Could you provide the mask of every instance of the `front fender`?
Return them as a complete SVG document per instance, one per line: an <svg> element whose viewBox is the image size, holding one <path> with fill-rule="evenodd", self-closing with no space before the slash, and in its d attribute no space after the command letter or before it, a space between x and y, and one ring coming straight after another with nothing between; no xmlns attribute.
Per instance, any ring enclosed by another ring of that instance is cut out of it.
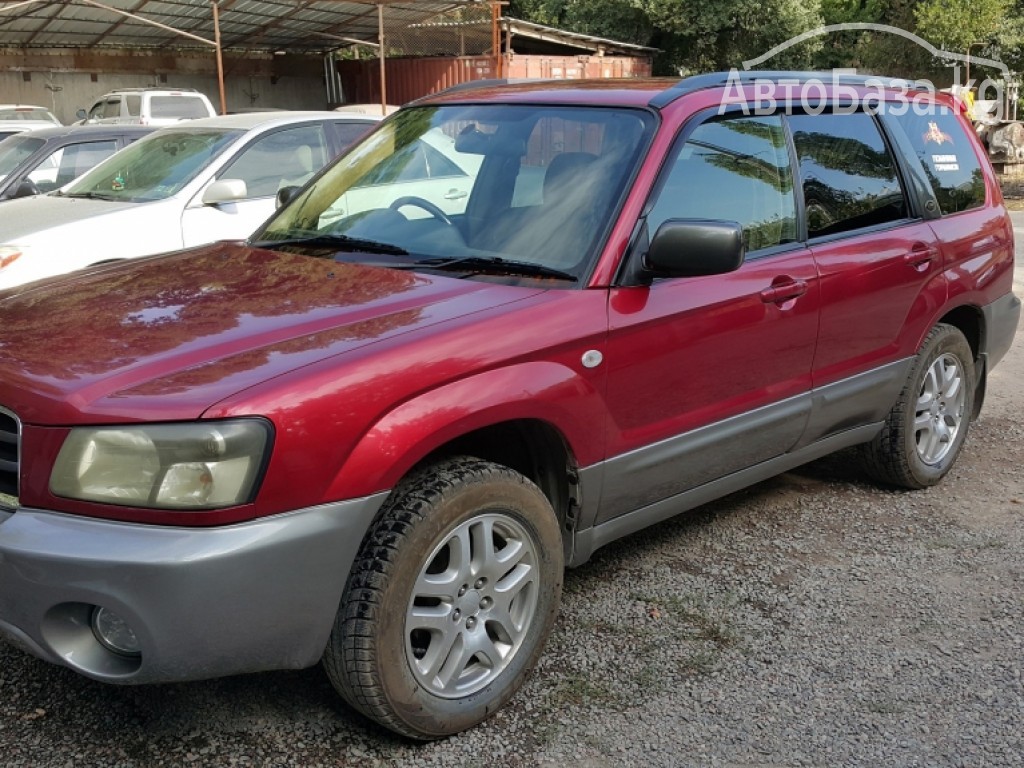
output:
<svg viewBox="0 0 1024 768"><path fill-rule="evenodd" d="M375 422L357 443L329 488L327 498L355 498L390 489L422 458L452 440L475 430L505 422L528 419L546 422L559 431L582 467L597 462L603 457L607 413L596 378L590 379L560 363L537 361L488 371L433 389L397 406Z"/></svg>

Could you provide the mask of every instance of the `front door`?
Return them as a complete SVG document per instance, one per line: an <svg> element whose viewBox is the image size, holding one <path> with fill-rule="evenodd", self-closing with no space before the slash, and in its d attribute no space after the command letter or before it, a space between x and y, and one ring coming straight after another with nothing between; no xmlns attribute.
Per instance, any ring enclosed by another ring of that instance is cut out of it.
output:
<svg viewBox="0 0 1024 768"><path fill-rule="evenodd" d="M612 418L604 487L597 523L651 504L784 453L800 439L809 411L810 374L819 320L818 276L809 251L799 242L793 175L781 116L713 116L690 130L679 140L647 211L647 227L651 237L665 219L729 219L742 225L748 255L741 269L726 275L656 280L648 287L620 287L609 292L608 397Z"/></svg>

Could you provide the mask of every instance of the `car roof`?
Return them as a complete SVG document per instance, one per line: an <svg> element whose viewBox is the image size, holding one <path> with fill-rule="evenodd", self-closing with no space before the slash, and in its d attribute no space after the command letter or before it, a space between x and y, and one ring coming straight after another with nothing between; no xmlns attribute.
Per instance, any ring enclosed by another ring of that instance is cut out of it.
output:
<svg viewBox="0 0 1024 768"><path fill-rule="evenodd" d="M329 120L337 122L349 121L370 123L380 121L379 117L359 114L349 115L327 111L272 111L268 112L251 112L185 120L168 126L164 126L159 130L191 128L220 128L242 130L251 130L255 128L283 126L310 120Z"/></svg>
<svg viewBox="0 0 1024 768"><path fill-rule="evenodd" d="M88 125L58 126L43 128L38 128L22 132L18 135L35 137L46 140L50 140L67 137L92 136L98 138L102 138L107 136L134 135L142 136L153 132L156 128L151 126L131 125L92 124Z"/></svg>
<svg viewBox="0 0 1024 768"><path fill-rule="evenodd" d="M874 75L836 74L828 72L736 70L729 72L714 72L682 78L626 78L563 80L530 79L522 80L480 80L461 83L438 93L416 100L413 104L464 103L468 102L537 103L615 106L646 106L661 108L690 93L750 84L756 81L796 83L815 81L829 88L835 85L878 88L901 93L916 92L934 94L934 90L913 81Z"/></svg>

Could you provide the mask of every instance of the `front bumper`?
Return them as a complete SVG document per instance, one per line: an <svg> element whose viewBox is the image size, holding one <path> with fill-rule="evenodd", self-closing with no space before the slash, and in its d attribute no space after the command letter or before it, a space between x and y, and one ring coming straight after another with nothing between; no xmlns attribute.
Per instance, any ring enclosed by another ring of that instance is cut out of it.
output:
<svg viewBox="0 0 1024 768"><path fill-rule="evenodd" d="M309 667L318 661L327 642L348 575L361 540L387 494L329 504L242 524L215 528L177 528L110 522L26 508L10 513L0 511L0 637L49 662L65 665L95 680L122 683L183 681L266 670ZM137 635L142 651L138 657L117 655L102 645L93 634L89 620L94 606L103 606L124 618Z"/></svg>

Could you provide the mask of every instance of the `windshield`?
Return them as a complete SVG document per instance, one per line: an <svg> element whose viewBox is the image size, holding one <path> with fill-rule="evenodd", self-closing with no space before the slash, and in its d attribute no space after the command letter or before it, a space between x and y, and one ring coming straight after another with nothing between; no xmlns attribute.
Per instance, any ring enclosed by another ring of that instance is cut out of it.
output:
<svg viewBox="0 0 1024 768"><path fill-rule="evenodd" d="M191 129L167 128L145 137L116 153L84 175L64 190L62 194L73 197L90 197L104 199L143 202L165 199L179 192L232 143L241 135L242 131L212 128Z"/></svg>
<svg viewBox="0 0 1024 768"><path fill-rule="evenodd" d="M23 161L43 146L45 142L41 139L20 136L16 135L0 142L0 178L5 177L15 170Z"/></svg>
<svg viewBox="0 0 1024 768"><path fill-rule="evenodd" d="M281 247L305 238L321 252L332 239L353 252L375 244L373 260L338 252L333 257L407 268L444 269L476 274L561 275L578 278L587 271L611 221L654 122L650 113L638 110L586 107L519 105L464 105L404 109L388 120L279 211L250 241Z"/></svg>

